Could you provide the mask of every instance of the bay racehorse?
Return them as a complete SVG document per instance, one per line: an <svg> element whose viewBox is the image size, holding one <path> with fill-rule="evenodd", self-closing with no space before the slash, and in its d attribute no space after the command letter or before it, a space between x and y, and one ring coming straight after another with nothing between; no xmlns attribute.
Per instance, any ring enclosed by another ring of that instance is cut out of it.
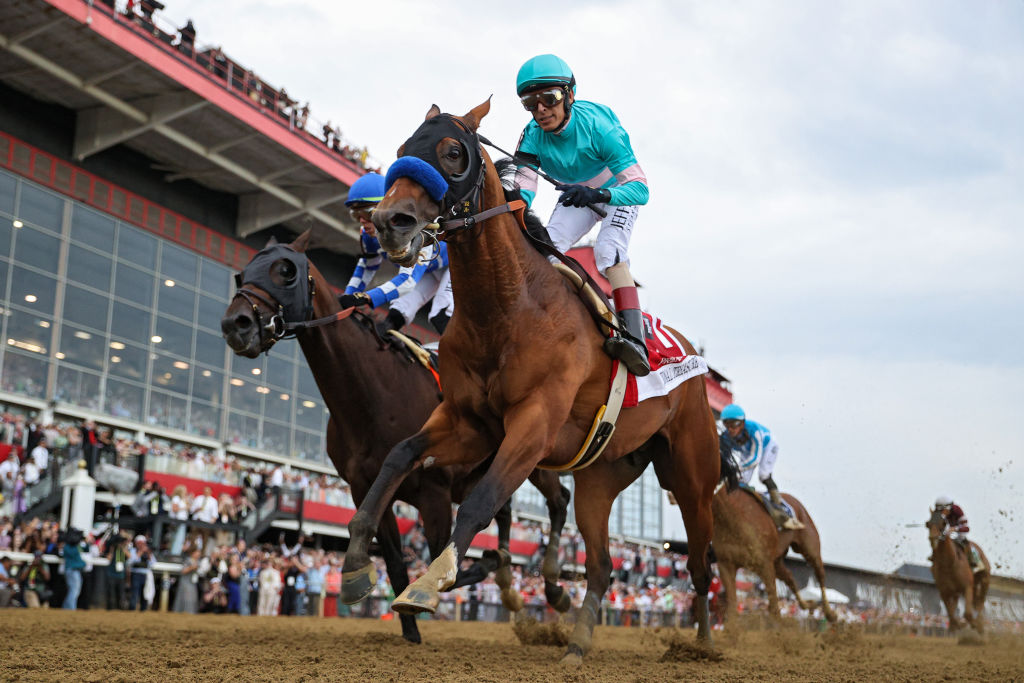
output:
<svg viewBox="0 0 1024 683"><path fill-rule="evenodd" d="M984 632L982 616L991 576L991 568L987 558L979 546L971 541L970 546L978 553L984 569L973 573L967 554L962 546L954 540L947 528L947 522L940 510L933 509L926 525L932 550L931 571L938 591L948 613L950 630L955 631L963 626L957 616L957 606L962 596L964 604L964 620L980 634Z"/></svg>
<svg viewBox="0 0 1024 683"><path fill-rule="evenodd" d="M360 504L380 471L385 457L394 445L417 430L441 401L438 384L431 372L379 338L372 319L352 308L342 311L325 278L304 254L312 236L309 229L289 245L271 243L254 257L237 279L238 289L221 320L224 338L235 353L252 359L269 350L280 338L294 332L330 414L326 438L327 452L339 475L350 485L354 501ZM436 558L447 544L451 530L453 502L461 502L480 475L471 464L428 469L406 480L393 496L418 508L431 556ZM485 553L485 561L460 574L459 585L478 582L495 570L504 605L515 612L522 607L522 597L512 586L509 549L511 506L505 505L495 512L498 525L498 551ZM403 559L399 530L389 502L374 528L394 591L400 592L410 583ZM551 525L551 539L558 539L567 516L569 495L554 472L536 471L529 479L547 499ZM558 541L549 543L543 566L547 598L553 607L565 612L571 603L559 583ZM401 616L403 636L414 643L421 640L414 617Z"/></svg>
<svg viewBox="0 0 1024 683"><path fill-rule="evenodd" d="M440 371L446 396L420 430L394 448L349 526L352 537L343 568L346 575L373 571L366 550L377 520L385 513L392 494L418 468L486 464L487 472L459 508L451 544L421 577L392 604L400 612L434 611L440 591L449 587L473 537L535 467L564 467L582 447L599 407L608 400L612 361L602 350L603 336L573 287L523 236L522 201L512 201L476 132L489 107L487 101L460 117L444 114L434 105L419 128L399 150L400 158L388 172L389 187L373 215L381 243L393 260L411 262L440 222L440 237L447 240L455 311L440 345ZM660 484L674 494L680 505L691 550L687 564L696 590L695 609L701 641L710 643L707 593L711 577L707 551L712 532L711 501L719 472L717 435L703 380L685 381L665 396L648 399L621 412L613 435L596 463L574 472L576 521L586 545L587 591L562 663L575 668L591 645L593 631L612 568L608 545L608 518L615 497L653 463ZM690 342L682 341L688 354L696 354Z"/></svg>
<svg viewBox="0 0 1024 683"><path fill-rule="evenodd" d="M721 463L723 475L722 483L713 500L714 530L712 544L725 594L725 619L731 618L737 612L736 573L739 567L747 568L759 575L764 584L769 600L769 613L775 620L780 617L776 582L777 578L782 580L792 591L800 607L807 610L808 605L801 597L793 576L784 561L789 548L801 554L813 570L822 594L821 603L826 618L833 623L838 619L825 594L825 574L820 551L820 538L813 520L802 503L790 494L782 493L782 497L792 507L795 518L805 526L800 530L779 529L755 492L738 485L738 470L731 456L723 453Z"/></svg>

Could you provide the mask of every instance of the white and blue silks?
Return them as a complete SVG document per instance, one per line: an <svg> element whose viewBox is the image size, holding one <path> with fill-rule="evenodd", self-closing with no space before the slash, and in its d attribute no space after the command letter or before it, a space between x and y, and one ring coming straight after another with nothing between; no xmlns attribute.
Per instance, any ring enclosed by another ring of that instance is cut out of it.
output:
<svg viewBox="0 0 1024 683"><path fill-rule="evenodd" d="M424 275L448 267L448 258L447 245L443 242L430 244L422 248L416 265L400 268L397 275L387 282L366 292L366 289L384 260L384 252L376 238L362 232L361 238L364 254L360 259L345 291L346 295L365 291L371 302L371 306L375 308L392 301L413 290Z"/></svg>
<svg viewBox="0 0 1024 683"><path fill-rule="evenodd" d="M759 480L764 481L769 478L772 474L778 454L778 445L767 428L747 418L745 422L745 428L748 438L744 444L739 445L732 441L732 452L740 471L739 474L741 482L748 483L752 480L754 471L757 470Z"/></svg>

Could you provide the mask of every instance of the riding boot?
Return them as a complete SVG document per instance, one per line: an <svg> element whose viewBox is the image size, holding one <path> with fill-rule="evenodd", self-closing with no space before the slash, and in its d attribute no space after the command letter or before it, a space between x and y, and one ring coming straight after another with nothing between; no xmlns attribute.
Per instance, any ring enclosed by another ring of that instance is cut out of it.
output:
<svg viewBox="0 0 1024 683"><path fill-rule="evenodd" d="M620 327L620 333L608 338L604 342L604 350L609 356L620 360L634 376L646 376L651 372L644 339L644 323L642 313L639 308L628 308L618 312Z"/></svg>
<svg viewBox="0 0 1024 683"><path fill-rule="evenodd" d="M785 510L781 496L777 488L769 489L769 494L773 504L773 511L772 516L775 522L778 527L790 530L799 530L805 528L803 524L795 518L788 515Z"/></svg>
<svg viewBox="0 0 1024 683"><path fill-rule="evenodd" d="M439 311L434 317L429 319L432 324L439 335L443 335L450 320L450 318L445 311Z"/></svg>

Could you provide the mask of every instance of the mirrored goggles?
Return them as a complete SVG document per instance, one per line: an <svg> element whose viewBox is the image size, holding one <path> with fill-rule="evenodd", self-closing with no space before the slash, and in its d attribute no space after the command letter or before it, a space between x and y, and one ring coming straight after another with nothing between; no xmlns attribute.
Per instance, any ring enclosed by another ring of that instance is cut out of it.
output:
<svg viewBox="0 0 1024 683"><path fill-rule="evenodd" d="M362 219L370 220L370 217L375 207L372 205L366 205L368 206L353 207L349 210L350 215L354 220L358 221Z"/></svg>
<svg viewBox="0 0 1024 683"><path fill-rule="evenodd" d="M549 108L561 103L565 96L563 88L553 88L545 90L529 93L521 96L521 101L525 109L529 111L535 111L540 103Z"/></svg>
<svg viewBox="0 0 1024 683"><path fill-rule="evenodd" d="M744 424L744 420L734 419L728 419L724 420L724 424L727 429L732 429L740 427Z"/></svg>

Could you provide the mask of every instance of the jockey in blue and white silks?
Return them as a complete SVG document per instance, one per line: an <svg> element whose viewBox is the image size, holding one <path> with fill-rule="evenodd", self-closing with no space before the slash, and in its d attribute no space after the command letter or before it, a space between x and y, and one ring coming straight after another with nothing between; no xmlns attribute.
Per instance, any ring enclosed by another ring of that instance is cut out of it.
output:
<svg viewBox="0 0 1024 683"><path fill-rule="evenodd" d="M366 305L375 308L390 303L388 316L378 327L381 334L390 329L399 329L413 319L420 308L428 301L433 300L429 319L442 335L453 312L453 301L448 270L447 244L441 243L429 244L422 248L416 265L400 268L398 274L389 281L366 291L384 260L385 254L376 236L376 229L369 217L373 209L383 198L385 186L384 178L378 174L370 173L359 178L351 187L346 202L353 218L360 222L360 243L362 252L344 293L338 298L342 307Z"/></svg>
<svg viewBox="0 0 1024 683"><path fill-rule="evenodd" d="M760 481L765 485L773 505L768 508L778 527L789 529L803 529L803 524L789 515L784 506L777 486L772 475L778 455L778 442L772 438L769 428L746 418L741 407L735 404L729 404L722 409L721 418L726 428L719 436L722 445L730 452L739 470L739 478L743 484L749 485L756 469Z"/></svg>
<svg viewBox="0 0 1024 683"><path fill-rule="evenodd" d="M594 249L596 266L612 285L614 302L622 333L606 339L604 349L611 357L619 359L633 375L644 376L651 372L645 342L646 333L633 278L629 269L628 247L639 206L647 203L649 194L646 178L633 153L628 135L613 111L605 105L575 99L576 82L570 67L556 55L546 54L529 59L519 70L516 85L522 104L533 115L522 134L515 156L518 167L516 181L522 197L529 205L537 193L538 168L560 183L555 186L562 193L546 228L556 248L565 253L599 221L601 225ZM591 206L607 213L603 218Z"/></svg>

